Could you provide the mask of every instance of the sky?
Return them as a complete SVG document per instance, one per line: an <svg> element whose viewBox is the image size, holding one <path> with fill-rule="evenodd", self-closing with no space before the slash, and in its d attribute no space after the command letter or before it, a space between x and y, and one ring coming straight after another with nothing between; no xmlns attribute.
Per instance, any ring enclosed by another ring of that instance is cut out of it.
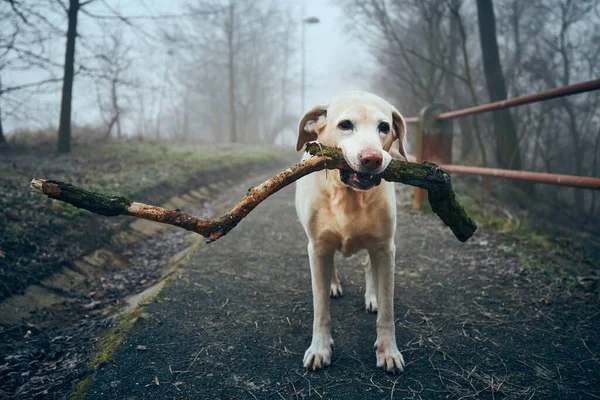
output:
<svg viewBox="0 0 600 400"><path fill-rule="evenodd" d="M306 33L307 53L309 53L307 65L307 80L310 84L306 94L307 107L317 104L323 104L339 93L350 90L369 90L368 82L356 78L357 72L364 74L369 70L374 70L366 48L362 42L353 37L353 32L349 32L347 26L347 18L343 14L343 10L334 1L322 0L306 1L306 17L317 16L321 23L307 26Z"/></svg>
<svg viewBox="0 0 600 400"><path fill-rule="evenodd" d="M320 23L306 25L306 110L314 105L326 103L334 96L346 90L369 89L367 80L356 78L356 72L360 72L361 76L368 76L368 71L373 69L367 50L362 42L353 37L347 28L347 20L337 0L305 0L304 5L300 1L283 0L295 9L295 16L300 20L304 17L318 17ZM58 123L60 96L60 85L49 94L21 93L14 95L20 106L19 112L12 118L4 118L5 131L28 127L33 128L55 127ZM134 74L151 86L162 86L161 79L169 62L165 57L165 49L141 32L122 27L122 33L132 46L138 60ZM184 6L191 0L106 0L107 5L125 15L148 15L175 14L187 11ZM75 82L73 107L74 123L85 124L100 121L96 88L91 80L77 77ZM102 31L98 24L82 14L79 20L79 29L89 43L101 41ZM41 76L34 72L18 72L2 77L5 85L36 80ZM64 55L64 38L53 43L50 51L54 59L62 63ZM99 2L88 6L90 11L106 14L107 8ZM131 114L125 125L125 129L134 130L135 119ZM153 26L142 24L142 31L153 33ZM300 90L296 98L300 118ZM300 65L294 72L300 82ZM80 48L78 55L84 54ZM159 93L169 93L168 89Z"/></svg>

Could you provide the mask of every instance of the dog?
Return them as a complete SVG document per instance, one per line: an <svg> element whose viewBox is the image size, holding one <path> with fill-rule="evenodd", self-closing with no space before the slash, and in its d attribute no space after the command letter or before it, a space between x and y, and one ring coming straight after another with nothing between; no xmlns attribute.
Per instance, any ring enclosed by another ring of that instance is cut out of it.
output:
<svg viewBox="0 0 600 400"><path fill-rule="evenodd" d="M389 103L376 95L365 92L351 92L333 99L328 106L317 106L308 111L299 122L297 150L301 150L307 142L315 141L324 145L340 148L351 170L320 171L301 178L296 185L295 203L297 214L308 238L308 251L311 274L314 313L312 341L304 356L304 368L316 370L331 365L333 339L331 334L330 297L340 297L343 292L334 264L334 253L339 250L346 257L362 250L368 251L368 261L365 265L365 309L377 313L376 365L389 373L403 372L405 363L396 343L393 305L394 291L396 205L394 184L383 180L378 176L394 158L407 160L406 141L406 124L401 114ZM310 158L309 154L305 153L303 159Z"/></svg>

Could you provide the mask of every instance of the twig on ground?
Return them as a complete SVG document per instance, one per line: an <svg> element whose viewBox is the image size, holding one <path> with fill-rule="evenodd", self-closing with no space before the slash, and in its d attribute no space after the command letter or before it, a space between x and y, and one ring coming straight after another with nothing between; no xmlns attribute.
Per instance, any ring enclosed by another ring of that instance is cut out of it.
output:
<svg viewBox="0 0 600 400"><path fill-rule="evenodd" d="M350 169L340 149L329 147L314 143L309 143L306 150L314 156L297 164L276 175L250 190L235 207L219 219L207 220L198 218L178 210L171 210L161 207L135 202L120 196L108 196L80 188L71 184L53 180L34 178L30 185L32 191L44 194L50 197L105 216L127 215L177 226L200 234L211 242L225 235L232 229L258 205L268 197L293 182L313 172L330 169ZM452 231L459 240L464 242L470 238L477 228L476 224L471 220L456 199L453 191L449 174L432 162L412 163L394 159L380 175L385 180L402 183L426 189L428 193L428 199L433 210Z"/></svg>

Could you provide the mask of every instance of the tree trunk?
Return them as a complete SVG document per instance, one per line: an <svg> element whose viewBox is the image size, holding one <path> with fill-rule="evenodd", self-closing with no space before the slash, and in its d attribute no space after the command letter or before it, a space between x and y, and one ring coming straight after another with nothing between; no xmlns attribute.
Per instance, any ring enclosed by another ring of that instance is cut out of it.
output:
<svg viewBox="0 0 600 400"><path fill-rule="evenodd" d="M234 53L234 11L235 13L234 4L234 0L230 0L229 5L229 20L227 28L228 54L228 63L229 85L229 97L230 119L230 140L233 144L238 141L236 129L236 115L235 92L235 69L234 60L235 62Z"/></svg>
<svg viewBox="0 0 600 400"><path fill-rule="evenodd" d="M285 31L285 35L283 53L283 75L281 83L281 123L280 127L284 128L283 124L286 118L287 108L287 88L288 64L290 49L289 37L290 35L290 29L288 26ZM270 144L275 144L278 132L274 135L270 135Z"/></svg>
<svg viewBox="0 0 600 400"><path fill-rule="evenodd" d="M2 120L1 105L0 106L0 143L5 143L6 141L6 139L4 133L2 124Z"/></svg>
<svg viewBox="0 0 600 400"><path fill-rule="evenodd" d="M71 125L72 93L74 77L75 47L77 32L77 19L80 6L79 0L70 0L70 4L68 12L68 26L64 70L60 118L57 149L59 153L69 153L71 149Z"/></svg>
<svg viewBox="0 0 600 400"><path fill-rule="evenodd" d="M114 114L114 118L117 128L117 132L118 138L121 138L122 133L121 130L120 117L121 111L118 102L118 94L117 90L118 78L113 78L111 85L111 96L112 106Z"/></svg>
<svg viewBox="0 0 600 400"><path fill-rule="evenodd" d="M473 140L472 123L466 118L458 118L457 122L460 128L461 142L461 150L460 152L462 160L475 160L477 157L473 153Z"/></svg>
<svg viewBox="0 0 600 400"><path fill-rule="evenodd" d="M110 138L114 126L117 121L117 117L118 116L114 115L109 122L105 136L105 140L107 140Z"/></svg>
<svg viewBox="0 0 600 400"><path fill-rule="evenodd" d="M7 141L6 140L3 129L2 122L2 98L2 81L0 76L0 143L4 143Z"/></svg>
<svg viewBox="0 0 600 400"><path fill-rule="evenodd" d="M451 15L450 24L450 44L448 64L449 71L457 71L457 66L458 50L460 39L459 35L457 18ZM460 127L461 141L461 158L464 159L471 156L473 140L473 136L469 122L466 118L459 118L457 121ZM445 93L445 103L452 109L459 109L462 102L459 101L459 94L456 89L456 77L450 73L445 75L446 80Z"/></svg>
<svg viewBox="0 0 600 400"><path fill-rule="evenodd" d="M190 104L190 91L189 86L186 86L183 105L183 138L187 140L188 136L189 136L190 122L190 110L189 112Z"/></svg>
<svg viewBox="0 0 600 400"><path fill-rule="evenodd" d="M496 34L495 17L492 0L477 0L478 20L484 71L489 96L491 102L507 99L507 91L500 60ZM494 130L496 142L496 157L500 168L521 169L521 159L517 134L510 111L505 109L493 112Z"/></svg>
<svg viewBox="0 0 600 400"><path fill-rule="evenodd" d="M463 61L466 80L466 84L471 100L471 104L474 106L479 103L472 76L471 71L469 53L467 47L467 36L463 21L460 12L460 2L456 2L451 11L452 11L456 24L461 42L460 43L462 57ZM473 115L471 118L473 130L470 132L475 134L475 138L480 152L481 159L483 166L487 166L488 162L478 117L477 115Z"/></svg>

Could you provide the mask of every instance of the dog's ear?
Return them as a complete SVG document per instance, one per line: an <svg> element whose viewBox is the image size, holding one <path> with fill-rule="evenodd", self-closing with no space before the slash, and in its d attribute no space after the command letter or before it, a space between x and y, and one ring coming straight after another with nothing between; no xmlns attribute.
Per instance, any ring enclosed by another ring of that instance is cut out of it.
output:
<svg viewBox="0 0 600 400"><path fill-rule="evenodd" d="M314 107L305 114L300 121L298 131L297 151L300 151L303 147L305 143L317 140L319 131L320 132L326 124L327 110L327 106L318 105Z"/></svg>
<svg viewBox="0 0 600 400"><path fill-rule="evenodd" d="M392 111L393 121L393 129L399 144L399 153L408 161L407 151L406 134L406 124L402 116L399 111L394 108Z"/></svg>

